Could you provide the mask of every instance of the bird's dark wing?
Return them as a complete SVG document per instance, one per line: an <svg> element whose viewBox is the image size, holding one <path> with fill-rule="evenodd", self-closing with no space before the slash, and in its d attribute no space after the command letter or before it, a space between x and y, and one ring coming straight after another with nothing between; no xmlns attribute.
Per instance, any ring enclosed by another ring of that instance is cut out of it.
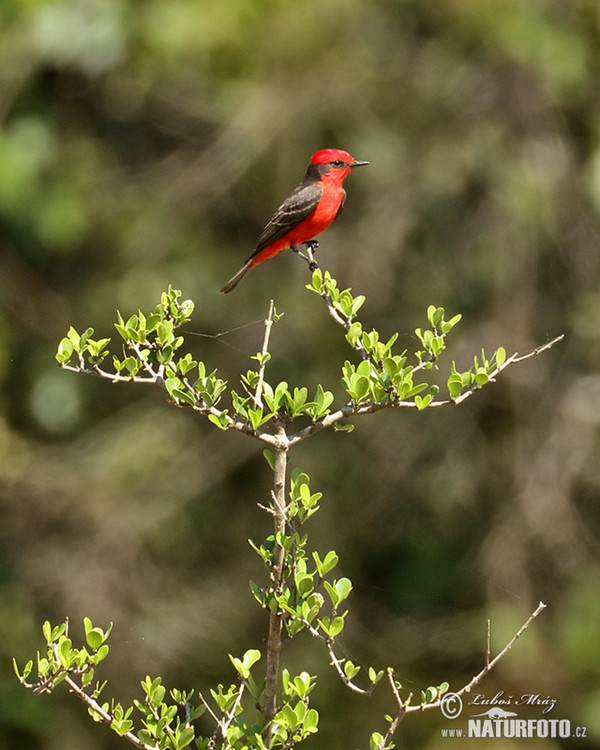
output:
<svg viewBox="0 0 600 750"><path fill-rule="evenodd" d="M339 206L335 217L334 220L338 219L341 215L343 211L346 199L346 194L345 190L342 190L342 199Z"/></svg>
<svg viewBox="0 0 600 750"><path fill-rule="evenodd" d="M281 238L289 231L298 225L314 211L322 195L323 189L319 184L305 184L301 183L281 205L264 229L260 236L255 250L249 258L253 257L267 246Z"/></svg>

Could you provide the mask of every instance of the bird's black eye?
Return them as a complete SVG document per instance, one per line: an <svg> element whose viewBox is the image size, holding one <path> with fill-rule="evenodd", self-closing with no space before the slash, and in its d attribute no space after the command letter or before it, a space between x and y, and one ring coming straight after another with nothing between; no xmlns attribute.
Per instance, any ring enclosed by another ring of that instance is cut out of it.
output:
<svg viewBox="0 0 600 750"><path fill-rule="evenodd" d="M341 167L346 166L345 162L341 160L337 159L331 162L331 165L335 167Z"/></svg>

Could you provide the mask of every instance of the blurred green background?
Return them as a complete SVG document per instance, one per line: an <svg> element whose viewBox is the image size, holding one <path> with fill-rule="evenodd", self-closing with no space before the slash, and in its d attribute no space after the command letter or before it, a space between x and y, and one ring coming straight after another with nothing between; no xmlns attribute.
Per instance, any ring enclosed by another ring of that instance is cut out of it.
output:
<svg viewBox="0 0 600 750"><path fill-rule="evenodd" d="M198 303L190 331L220 337L190 336L191 350L234 383L260 345L269 297L285 315L273 330L271 376L313 388L318 382L340 394L339 367L348 350L320 300L305 290L307 266L287 252L255 270L231 297L216 292L247 257L271 212L299 181L313 150L341 147L372 164L349 177L345 216L322 237L319 260L342 284L368 296L361 318L411 348L429 303L464 315L438 377L443 382L452 357L466 369L481 347L525 351L563 332L566 338L550 352L506 372L497 383L455 409L380 414L359 421L353 434L321 434L294 451L291 464L309 472L314 490L324 491L323 510L308 529L318 550L340 552L340 570L355 582L343 647L354 662L393 667L410 691L447 680L455 690L483 666L486 619L492 618L492 644L499 649L542 598L549 608L480 688L486 695L536 693L558 699L552 716L588 726L588 740L495 741L499 748L597 747L600 739L600 22L598 0L145 0L3 0L0 20L0 747L15 750L109 750L125 746L64 691L37 699L17 685L10 659L27 660L42 643L41 622L70 618L75 639L86 614L101 626L115 621L111 657L102 672L119 700L137 698L142 677L161 674L170 686L202 688L234 679L227 655L262 645L267 623L249 593L248 578L263 581L262 567L245 539L263 540L271 522L255 505L268 497L270 476L259 446L237 434L223 434L194 415L168 406L160 392L73 376L57 368L53 353L70 324L112 336L114 315L152 307L169 283ZM306 748L362 748L395 705L384 686L369 700L352 695L334 678L320 645L299 637L285 652L286 665L318 674L321 731ZM403 721L398 747L444 748L439 711Z"/></svg>

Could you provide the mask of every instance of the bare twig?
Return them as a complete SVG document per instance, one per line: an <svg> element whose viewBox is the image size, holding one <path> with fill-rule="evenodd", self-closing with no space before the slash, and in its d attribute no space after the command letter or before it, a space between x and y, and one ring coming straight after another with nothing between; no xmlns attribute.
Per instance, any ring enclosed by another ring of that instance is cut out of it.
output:
<svg viewBox="0 0 600 750"><path fill-rule="evenodd" d="M220 721L218 717L213 710L211 706L208 702L204 697L202 693L199 693L199 698L202 703L217 725L220 726Z"/></svg>
<svg viewBox="0 0 600 750"><path fill-rule="evenodd" d="M516 352L508 358L499 366L494 369L489 375L489 381L494 381L496 376L504 370L510 365L525 361L536 356L549 349L557 343L564 339L564 334L562 334L524 354L521 355ZM472 393L479 389L479 386L474 385L455 399L453 399L450 403L458 404L462 402L472 395ZM441 406L446 405L449 401L442 401L438 402L432 402L429 406Z"/></svg>
<svg viewBox="0 0 600 750"><path fill-rule="evenodd" d="M489 654L486 654L486 662L484 667L466 684L455 693L460 696L471 691L494 667L507 653L535 619L547 606L541 601L535 610L523 624L512 638L504 647L493 659L489 660ZM406 713L422 710L427 710L440 707L443 697L436 701L422 705L406 706Z"/></svg>
<svg viewBox="0 0 600 750"><path fill-rule="evenodd" d="M382 741L378 746L378 750L388 750L391 746L391 740L397 729L399 724L406 714L440 707L443 700L443 695L436 701L424 704L411 705L412 692L403 700L395 683L393 669L387 668L388 679L398 707L398 711ZM546 606L542 601L513 637L497 655L494 659L490 660L490 645L489 641L491 633L490 620L487 621L486 663L484 668L456 693L459 697L470 691L498 662L512 647L517 640Z"/></svg>
<svg viewBox="0 0 600 750"><path fill-rule="evenodd" d="M265 330L261 355L258 380L253 399L256 406L259 409L262 405L262 392L264 380L264 375L267 361L268 350L270 335L274 319L274 302L271 298L267 317L264 322L265 326Z"/></svg>
<svg viewBox="0 0 600 750"><path fill-rule="evenodd" d="M473 687L479 683L481 679L491 671L494 667L506 654L513 646L520 637L527 629L531 623L546 607L545 603L539 602L538 606L509 642L505 646L491 661L486 660L486 665L478 674L473 677L471 681L460 690L458 692L459 695L470 692Z"/></svg>
<svg viewBox="0 0 600 750"><path fill-rule="evenodd" d="M320 632L306 619L294 615L293 617L303 624L307 631L314 637L322 642L326 646L332 665L335 669L344 685L357 694L368 696L372 693L376 685L372 684L368 689L361 688L348 678L343 669L343 661L338 658L334 651L334 640Z"/></svg>
<svg viewBox="0 0 600 750"><path fill-rule="evenodd" d="M389 668L387 674L390 685L398 706L398 711L387 732L383 739L380 750L387 750L390 746L390 742L406 712L406 708L410 703L412 696L411 692L405 702L403 701L395 684L393 669Z"/></svg>
<svg viewBox="0 0 600 750"><path fill-rule="evenodd" d="M358 694L367 696L372 694L376 684L374 683L368 688L364 689L355 684L351 679L347 677L343 670L342 663L337 657L333 649L333 643L331 639L324 639L326 644L327 650L332 663L344 685L346 685L349 689Z"/></svg>

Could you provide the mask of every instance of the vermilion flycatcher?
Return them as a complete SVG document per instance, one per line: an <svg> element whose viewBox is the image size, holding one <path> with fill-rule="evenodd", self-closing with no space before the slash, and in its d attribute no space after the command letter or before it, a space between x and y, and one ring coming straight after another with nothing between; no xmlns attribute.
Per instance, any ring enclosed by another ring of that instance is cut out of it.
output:
<svg viewBox="0 0 600 750"><path fill-rule="evenodd" d="M335 149L324 149L313 154L305 176L298 186L282 204L262 232L255 250L242 267L225 285L220 291L224 293L230 293L252 268L287 248L296 249L297 245L308 242L325 230L343 211L346 194L342 186L345 179L353 168L369 164L367 161L357 161L346 151Z"/></svg>

